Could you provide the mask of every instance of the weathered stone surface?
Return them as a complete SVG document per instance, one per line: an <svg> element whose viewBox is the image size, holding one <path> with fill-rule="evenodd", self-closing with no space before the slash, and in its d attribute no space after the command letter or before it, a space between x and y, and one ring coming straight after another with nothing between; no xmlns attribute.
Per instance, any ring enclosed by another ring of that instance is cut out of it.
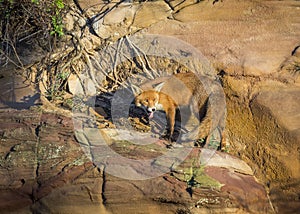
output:
<svg viewBox="0 0 300 214"><path fill-rule="evenodd" d="M0 95L0 112L2 108L3 109L11 108L18 109L27 109L39 102L39 95L35 89L30 83L30 82L20 75L17 75L16 71L11 67L9 66L6 68L1 68L0 81L1 88Z"/></svg>
<svg viewBox="0 0 300 214"><path fill-rule="evenodd" d="M136 2L130 3L126 2L120 3L122 4L100 2L90 1L87 2L83 1L78 1L79 6L86 11L88 18L92 19L95 17L100 17L93 22L93 28L97 34L103 39L108 39L114 41L126 35L131 34L139 30L149 26L162 20L166 20L171 14L172 10L165 1L143 2L140 3Z"/></svg>
<svg viewBox="0 0 300 214"><path fill-rule="evenodd" d="M174 19L157 23L148 28L145 32L173 36L181 39L198 48L217 68L226 72L224 79L227 85L226 90L228 101L227 105L228 117L227 127L229 131L232 148L242 158L248 161L256 174L260 177L271 190L275 208L279 212L285 210L296 210L300 206L299 199L295 199L297 194L299 168L299 125L298 121L299 109L296 95L299 91L295 84L299 84L299 72L291 71L289 66L286 72L279 72L286 63L293 66L299 64L296 58L300 35L300 20L298 15L300 8L299 1L238 1L230 0L228 1L215 1L215 5L210 1L205 1L182 8L173 15ZM249 108L248 101L253 95L256 97ZM289 207L287 198L292 198ZM295 85L283 86L288 82ZM292 87L291 91L283 87ZM282 191L289 186L289 191ZM262 84L269 85L263 89ZM275 184L279 179L281 184ZM275 76L265 76L271 74ZM293 177L289 182L289 177Z"/></svg>
<svg viewBox="0 0 300 214"><path fill-rule="evenodd" d="M124 4L126 5L121 5L113 10L104 17L103 22L104 25L125 24L123 25L129 26L127 25L132 24L137 7L136 6L128 5Z"/></svg>
<svg viewBox="0 0 300 214"><path fill-rule="evenodd" d="M215 153L206 163L207 166L213 166L222 168L222 167L230 170L236 172L248 175L253 175L252 169L244 162L243 163L240 159L230 156L229 154L223 153Z"/></svg>
<svg viewBox="0 0 300 214"><path fill-rule="evenodd" d="M254 119L257 129L257 136L259 140L254 157L256 162L260 165L264 175L265 182L269 183L271 195L271 199L274 199L274 203L279 211L283 209L291 210L299 208L300 206L299 200L292 195L298 195L299 184L296 183L300 178L300 159L299 155L300 129L299 116L300 102L299 98L300 90L298 87L293 87L282 87L272 88L268 87L262 90L258 96L252 101L251 108L254 115ZM289 186L289 191L285 193L286 186ZM290 202L290 207L286 204ZM287 198L292 198L291 200Z"/></svg>
<svg viewBox="0 0 300 214"><path fill-rule="evenodd" d="M5 137L1 136L1 147L0 173L1 177L0 190L0 207L2 213L36 213L40 212L59 213L82 213L86 212L115 213L130 213L138 211L144 213L150 210L167 213L172 213L187 210L192 206L198 207L194 212L213 210L219 210L225 207L228 211L245 211L250 203L256 203L254 196L260 203L255 210L264 209L269 212L268 203L264 203L267 199L262 186L254 181L254 177L249 175L241 175L237 172L228 170L232 180L243 177L238 184L244 186L235 186L234 182L230 183L229 179L223 180L225 171L220 168L227 168L226 164L207 166L206 171L218 181L222 183L222 187L220 191L209 190L200 186L191 187L193 191L187 191L187 181L178 179L169 171L163 175L144 180L135 180L147 171L141 164L134 165L126 162L112 162L108 158L106 164L123 166L124 172L138 176L130 180L115 177L106 172L105 165L97 167L87 158L79 144L75 139L72 120L66 117L45 113L35 113L28 111L5 112L0 115L0 121L7 124L6 130L14 129L15 125L8 126L13 123L5 123L15 119L24 132L30 132L33 127L37 135L27 135L32 137L31 141L14 138L13 134ZM162 147L162 151L166 151L164 143L158 144L154 146L129 144L124 141L118 142L118 138L109 146L122 157L127 155L136 159L151 158L161 155L158 149ZM180 169L187 171L193 166L195 158L201 154L201 149L195 148ZM93 145L89 138L85 146ZM206 174L206 185L210 185ZM103 154L104 144L100 149ZM218 153L217 158L224 157ZM252 192L247 191L251 186ZM92 132L92 136L98 134ZM228 161L232 159L227 157Z"/></svg>
<svg viewBox="0 0 300 214"><path fill-rule="evenodd" d="M187 0L183 1L179 0L171 0L173 1L169 1L169 4L172 9L173 9L174 13L178 12L181 9L188 6L198 3L198 1L196 0Z"/></svg>
<svg viewBox="0 0 300 214"><path fill-rule="evenodd" d="M299 44L300 30L300 24L299 13L300 3L296 1L241 1L230 0L226 1L219 1L214 4L210 1L205 1L183 8L173 15L175 20L169 20L152 25L147 31L149 33L168 35L177 37L191 44L196 47L218 67L225 70L231 74L255 75L256 76L277 72L281 64L291 53L295 47Z"/></svg>
<svg viewBox="0 0 300 214"><path fill-rule="evenodd" d="M199 186L189 187L188 185L189 181L188 172L183 180L179 179L176 174L178 169L176 167L173 174L168 173L162 176L152 179L137 181L128 181L115 177L106 175L105 188L108 190L104 192L107 208L114 213L120 211L120 202L125 213L129 213L130 209L127 204L131 201L138 203L145 200L149 202L146 207L153 207L158 206L153 201L173 204L177 204L177 207L169 207L169 213L173 213L176 211L189 207L192 213L212 212L217 213L223 209L229 212L261 212L268 213L272 212L264 187L255 180L253 176L237 173L222 166L215 167L211 166L205 166L205 173L212 178L209 178L201 176L196 178L203 178L199 180ZM195 149L185 161L186 161L180 169L184 171L190 171L191 158L201 150ZM222 187L218 190L212 187L205 186L211 184L207 179L214 179L222 184ZM242 205L237 201L242 200ZM164 210L164 204L160 208Z"/></svg>
<svg viewBox="0 0 300 214"><path fill-rule="evenodd" d="M295 213L300 209L299 196L299 143L300 138L299 125L299 89L295 85L287 87L272 78L279 78L274 73L280 70L287 58L299 56L299 41L300 29L299 11L300 6L298 1L237 1L233 0L219 1L202 1L196 5L194 1L173 1L166 3L162 1L139 3L126 3L114 8L115 3L104 5L104 1L78 1L86 16L90 19L102 13L107 9L112 9L101 18L92 23L95 31L101 38L115 41L125 35L150 26L145 32L175 36L197 47L215 66L229 75L225 77L230 91L228 104L230 136L237 153L251 164L255 175L259 176L269 190L271 199L277 212ZM92 152L100 156L94 156L96 165L105 159L123 173L129 173L136 180L143 172L141 165L131 165L127 162L110 161L105 155L108 147L86 138L83 133L75 139L71 119L50 114L24 111L15 112L0 115L0 178L0 204L1 212L20 213L42 212L103 213L109 212L105 207L115 213L132 213L136 212L171 213L187 210L193 213L210 212L220 213L229 212L272 212L263 186L256 182L248 165L231 156L219 153L211 157L204 170L206 175L217 180L219 189L192 188L193 193L191 198L184 176L174 173L143 181L130 181L114 177L91 164ZM24 91L6 85L5 75L0 80L2 92L1 97L10 107L23 108L37 99L34 90ZM144 149L135 145L117 142L108 143L113 150L129 158L142 159L149 159L161 154L160 144ZM100 39L92 36L83 39L86 49L91 50L100 44ZM72 30L77 21L82 28L88 22L81 17L66 25L68 30ZM300 83L299 75L286 76L284 81ZM260 87L267 82L262 83L256 88L251 88L265 78L269 78L267 87ZM155 162L166 167L174 160L167 162ZM178 169L189 170L189 162ZM130 134L126 133L126 140L132 140ZM255 95L249 106L248 99ZM76 140L83 141L81 147ZM196 150L197 155L202 150Z"/></svg>
<svg viewBox="0 0 300 214"><path fill-rule="evenodd" d="M261 91L259 95L257 96L256 100L259 104L268 108L276 119L278 123L284 127L289 131L296 131L296 130L300 131L300 88L296 87L288 86L287 87L275 88L270 89Z"/></svg>
<svg viewBox="0 0 300 214"><path fill-rule="evenodd" d="M224 185L221 189L222 193L225 193L229 195L227 203L232 203L231 206L233 205L235 200L239 198L242 202L244 208L244 212L257 213L255 212L262 213L268 213L272 212L264 187L255 180L255 178L249 175L241 174L232 172L230 169L217 167L206 167L205 171L208 175L222 183Z"/></svg>
<svg viewBox="0 0 300 214"><path fill-rule="evenodd" d="M38 112L22 111L13 111L1 113L1 125L6 128L1 130L2 132L0 143L1 161L0 174L3 175L1 182L1 210L4 212L10 210L27 209L26 206L30 206L33 202L49 194L52 190L60 187L71 181L86 170L79 166L88 166L88 161L85 157L81 149L75 141L73 135L73 127L70 118L61 117ZM17 196L20 200L15 200Z"/></svg>
<svg viewBox="0 0 300 214"><path fill-rule="evenodd" d="M266 119L271 124L271 116L276 124L268 127L261 127L264 129L259 131L264 139L271 142L270 149L275 157L281 160L284 167L287 170L285 174L286 180L291 176L298 179L300 178L300 170L299 143L294 142L300 142L300 105L300 101L299 96L300 92L300 88L288 88L274 88L271 90L262 90L253 102L252 107L258 118L258 125L264 123ZM279 129L286 130L273 137L274 133L274 129ZM275 151L272 147L277 149Z"/></svg>
<svg viewBox="0 0 300 214"><path fill-rule="evenodd" d="M133 25L139 28L143 28L148 27L153 24L157 22L162 20L166 20L167 18L171 13L171 8L163 1L158 1L156 2L146 2L143 4L141 6L137 11L135 16L134 19Z"/></svg>
<svg viewBox="0 0 300 214"><path fill-rule="evenodd" d="M32 205L33 212L61 213L109 213L103 205L102 196L102 187L103 181L101 173L94 167L89 166L85 169L79 169L75 167L71 169L72 176L66 176L62 181L60 176L53 179L57 181L51 183L51 187L50 191L46 189L48 192L41 197L39 201ZM41 187L41 191L46 188ZM49 185L48 181L45 185Z"/></svg>

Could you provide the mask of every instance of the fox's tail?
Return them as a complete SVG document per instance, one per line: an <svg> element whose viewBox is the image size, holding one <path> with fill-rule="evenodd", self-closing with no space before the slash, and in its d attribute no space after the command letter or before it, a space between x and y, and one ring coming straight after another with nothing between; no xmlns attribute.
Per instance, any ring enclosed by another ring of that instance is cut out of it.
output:
<svg viewBox="0 0 300 214"><path fill-rule="evenodd" d="M211 133L212 129L212 124L211 117L207 115L201 122L199 126L196 127L191 131L183 135L182 134L181 140L184 141L194 141L199 139L206 138Z"/></svg>
<svg viewBox="0 0 300 214"><path fill-rule="evenodd" d="M220 125L221 116L221 112L215 112L215 114L212 114L212 108L208 107L205 117L204 117L199 126L195 127L193 130L186 134L182 135L181 140L184 141L194 141L200 139L205 139L205 137L208 141L209 139L212 134L214 130L219 129L220 133L220 138L221 142L220 143L222 144L225 139L225 135L223 132L224 127L218 127L223 125ZM221 145L221 149L224 146L222 145Z"/></svg>

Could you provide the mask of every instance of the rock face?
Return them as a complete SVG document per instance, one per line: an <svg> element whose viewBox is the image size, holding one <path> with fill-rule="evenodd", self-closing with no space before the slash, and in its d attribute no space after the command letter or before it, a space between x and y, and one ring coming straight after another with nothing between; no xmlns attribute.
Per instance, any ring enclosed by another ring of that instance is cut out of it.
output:
<svg viewBox="0 0 300 214"><path fill-rule="evenodd" d="M95 201L88 200L90 207L89 209L93 209L93 202L97 210L101 201L101 191L99 194L98 184L97 180L91 180L91 187L85 187L81 182L81 176L92 173L98 177L99 171L94 172L94 167L87 159L75 140L73 136L73 132L72 121L67 118L44 114L38 112L20 111L9 112L1 113L1 178L1 208L2 212L6 212L27 213L31 210L44 211L53 213L63 211L69 207L72 208L72 201L68 202L68 198L64 199L65 194L75 198L77 194L84 196L78 203L84 203L85 197L90 198L89 194L95 194ZM78 183L77 187L72 184L75 178ZM55 206L50 206L54 199ZM82 192L81 188L88 188Z"/></svg>
<svg viewBox="0 0 300 214"><path fill-rule="evenodd" d="M146 32L151 33L174 36L183 40L191 44L196 47L218 67L231 74L237 74L253 76L259 76L277 72L281 64L286 58L290 56L294 48L299 44L300 30L300 21L298 16L300 5L298 1L242 1L229 0L225 1L218 1L214 4L210 0L187 6L173 14L173 20L169 20L152 25Z"/></svg>
<svg viewBox="0 0 300 214"><path fill-rule="evenodd" d="M249 167L239 159L231 157L227 154L219 153L205 166L201 172L196 172L199 168L195 166L193 176L198 185L189 183L192 178L189 172L193 162L201 154L202 150L198 148L194 148L184 162L177 168L156 178L144 180L128 180L115 177L107 173L104 168L95 166L87 157L79 143L75 141L72 119L58 115L33 111L12 111L0 113L1 127L1 155L0 166L1 182L0 207L2 213L121 213L146 213L153 212L162 213L189 212L193 213L206 212L213 212L217 213L225 209L226 212L272 212L264 187L255 180ZM145 154L149 154L149 147L145 150L129 146L125 149L122 141L117 141L110 147L121 155L125 156L129 154L136 159L142 159ZM136 174L143 173L141 169L132 167Z"/></svg>
<svg viewBox="0 0 300 214"><path fill-rule="evenodd" d="M265 89L252 101L251 108L254 115L254 120L258 131L257 136L259 140L256 150L256 154L254 157L259 164L260 162L261 169L265 175L265 179L270 182L271 189L270 194L271 200L275 200L278 205L279 209L286 210L293 212L299 207L299 202L297 198L299 195L300 165L300 158L299 154L300 148L300 126L299 113L300 101L299 97L300 91L299 87L279 87L276 89ZM289 191L285 194L278 192L284 192L284 190L289 185ZM296 204L295 208L288 203ZM259 143L261 142L266 142L263 144Z"/></svg>
<svg viewBox="0 0 300 214"><path fill-rule="evenodd" d="M3 213L173 213L234 213L266 213L274 211L280 213L296 213L300 209L299 192L300 167L299 144L300 140L299 107L299 92L300 78L299 71L300 1L238 1L234 0L218 1L168 1L107 3L103 1L89 0L91 1L76 1L84 16L78 17L71 13L66 18L67 30L74 31L77 23L81 29L88 23L92 23L90 38L82 38L86 49L97 49L102 40L114 42L126 35L138 32L143 33L167 35L181 39L191 44L206 56L220 74L227 98L227 129L231 146L230 153L246 161L247 163L226 154L216 153L204 167L192 165L194 159L206 150L194 148L190 156L177 168L153 179L139 181L122 179L108 174L105 169L93 164L84 152L80 140L74 136L71 118L33 111L2 111L0 118L0 158L0 208ZM123 155L133 158L152 158L164 151L158 142L156 147L144 149L117 141L110 144L111 148ZM27 92L15 90L14 100L7 99L5 92L12 87L6 85L5 75L0 74L1 100L14 102L5 104L20 104L24 107L24 99L29 107L33 102L35 93L32 89ZM123 161L123 171L130 170L133 175L141 176L141 168L129 166ZM256 182L255 176L265 185ZM85 145L93 145L88 140ZM19 109L16 105L9 106Z"/></svg>
<svg viewBox="0 0 300 214"><path fill-rule="evenodd" d="M272 201L277 212L294 212L300 208L299 196L299 165L300 161L299 152L299 101L298 97L299 91L299 65L299 55L300 21L299 17L300 3L296 1L239 1L229 0L225 1L204 1L197 4L189 4L179 8L174 7L173 19L162 21L152 25L143 32L173 36L181 39L196 47L214 64L217 69L223 72L222 77L225 92L227 96L227 126L231 147L231 152L239 156L247 162L270 191Z"/></svg>
<svg viewBox="0 0 300 214"><path fill-rule="evenodd" d="M13 66L9 66L5 68L1 68L0 81L1 88L0 97L0 109L9 107L15 109L26 109L35 104L39 103L39 95L32 85L30 85L30 81L19 75L12 71L13 70Z"/></svg>

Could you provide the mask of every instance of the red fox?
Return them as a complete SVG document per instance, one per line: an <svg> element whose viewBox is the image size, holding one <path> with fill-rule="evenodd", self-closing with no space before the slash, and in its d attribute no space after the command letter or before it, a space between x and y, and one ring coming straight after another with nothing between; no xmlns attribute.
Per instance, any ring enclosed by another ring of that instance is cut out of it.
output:
<svg viewBox="0 0 300 214"><path fill-rule="evenodd" d="M224 115L225 100L222 93L214 85L212 80L208 81L208 77L201 77L201 81L195 73L179 73L172 76L152 89L144 90L136 86L132 86L132 89L135 96L135 105L143 108L149 113L149 118L153 117L154 112L160 110L165 112L167 119L169 132L167 136L173 141L172 137L174 133L175 119L176 110L181 107L185 106L189 106L191 110L196 116L201 124L194 129L194 130L186 134L182 135L181 140L184 141L190 141L205 138L211 134L211 131L218 127L219 123L225 122L221 119ZM217 108L212 108L212 104L219 107ZM210 96L215 93L214 97Z"/></svg>

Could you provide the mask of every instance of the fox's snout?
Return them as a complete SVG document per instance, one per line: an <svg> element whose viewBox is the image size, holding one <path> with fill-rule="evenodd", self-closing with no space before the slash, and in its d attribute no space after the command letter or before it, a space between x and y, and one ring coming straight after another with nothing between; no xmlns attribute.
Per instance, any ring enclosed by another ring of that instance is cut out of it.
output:
<svg viewBox="0 0 300 214"><path fill-rule="evenodd" d="M147 110L149 119L153 118L154 112L156 111L156 107L148 107Z"/></svg>
<svg viewBox="0 0 300 214"><path fill-rule="evenodd" d="M153 112L156 111L156 107L151 107L147 108L148 113L149 112Z"/></svg>

